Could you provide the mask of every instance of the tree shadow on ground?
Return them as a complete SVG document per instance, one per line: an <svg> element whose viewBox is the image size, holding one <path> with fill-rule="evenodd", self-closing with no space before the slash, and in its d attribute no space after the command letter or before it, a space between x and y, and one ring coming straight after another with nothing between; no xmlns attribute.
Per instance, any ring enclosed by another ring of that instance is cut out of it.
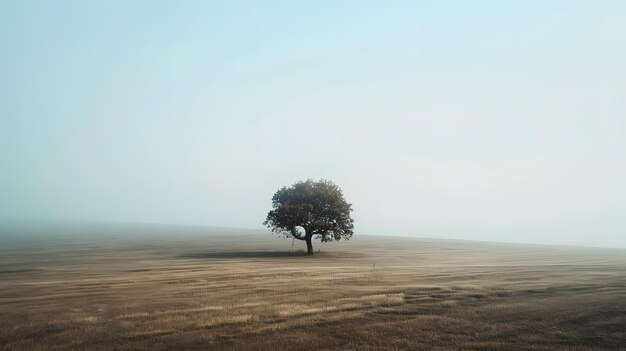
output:
<svg viewBox="0 0 626 351"><path fill-rule="evenodd" d="M217 259L240 258L276 258L299 257L303 257L310 256L304 251L221 251L219 252L202 252L184 253L177 256L177 258L194 259Z"/></svg>

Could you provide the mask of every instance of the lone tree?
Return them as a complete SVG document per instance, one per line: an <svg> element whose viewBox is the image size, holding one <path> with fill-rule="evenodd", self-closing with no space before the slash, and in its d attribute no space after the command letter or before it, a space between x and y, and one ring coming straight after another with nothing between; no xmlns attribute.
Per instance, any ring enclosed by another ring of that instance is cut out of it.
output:
<svg viewBox="0 0 626 351"><path fill-rule="evenodd" d="M272 232L296 239L306 241L308 254L313 255L312 238L319 238L323 243L341 239L348 240L353 234L353 220L350 216L351 204L347 203L340 188L329 180L314 181L310 179L298 182L289 187L283 187L276 192L271 200L273 208L268 214L264 223Z"/></svg>

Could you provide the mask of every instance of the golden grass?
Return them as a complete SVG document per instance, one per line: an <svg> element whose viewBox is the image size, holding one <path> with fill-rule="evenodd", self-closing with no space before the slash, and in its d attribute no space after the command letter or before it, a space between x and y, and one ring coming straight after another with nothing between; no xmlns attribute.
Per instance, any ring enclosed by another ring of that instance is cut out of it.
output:
<svg viewBox="0 0 626 351"><path fill-rule="evenodd" d="M25 244L15 241L0 248L0 347L7 350L146 349L274 350L321 349L355 350L584 350L626 349L626 250L593 249L374 237L355 237L351 242L316 245L322 251L311 258L291 251L291 241L252 231L206 231L199 229L190 234L178 226L173 234L166 232L129 238L94 237L89 239L38 239Z"/></svg>

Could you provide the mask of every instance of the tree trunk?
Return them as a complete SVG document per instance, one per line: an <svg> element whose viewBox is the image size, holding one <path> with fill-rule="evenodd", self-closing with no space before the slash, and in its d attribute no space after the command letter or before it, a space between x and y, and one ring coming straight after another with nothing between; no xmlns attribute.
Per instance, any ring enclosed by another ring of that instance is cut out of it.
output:
<svg viewBox="0 0 626 351"><path fill-rule="evenodd" d="M307 236L306 238L307 250L307 254L312 255L313 255L312 237L311 236Z"/></svg>

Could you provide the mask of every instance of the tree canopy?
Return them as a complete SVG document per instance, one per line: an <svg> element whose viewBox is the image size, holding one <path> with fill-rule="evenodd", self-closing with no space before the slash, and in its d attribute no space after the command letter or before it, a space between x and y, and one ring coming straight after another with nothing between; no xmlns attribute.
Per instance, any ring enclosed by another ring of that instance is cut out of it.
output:
<svg viewBox="0 0 626 351"><path fill-rule="evenodd" d="M324 179L317 181L309 180L298 182L289 187L284 187L278 190L272 198L272 210L270 210L264 223L272 232L296 239L306 241L308 254L313 254L312 239L319 238L323 243L342 239L347 240L352 237L354 225L350 215L352 211L351 204L347 203L340 188L332 182ZM303 232L299 231L301 227Z"/></svg>

